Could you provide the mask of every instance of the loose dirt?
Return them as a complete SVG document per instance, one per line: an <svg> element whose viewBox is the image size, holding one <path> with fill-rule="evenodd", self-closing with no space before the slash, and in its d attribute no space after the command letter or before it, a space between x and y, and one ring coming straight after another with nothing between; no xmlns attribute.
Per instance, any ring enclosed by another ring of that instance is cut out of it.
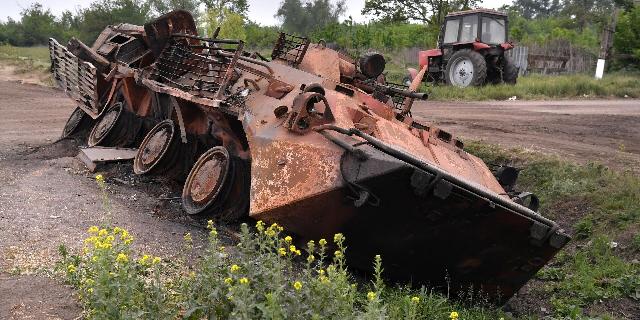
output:
<svg viewBox="0 0 640 320"><path fill-rule="evenodd" d="M0 319L69 319L81 315L81 309L73 295L73 290L50 276L58 258L57 247L61 244L76 250L80 249L87 227L102 223L114 223L129 230L136 238L134 243L138 250L169 259L182 255L184 233L191 232L197 247L203 245L206 234L201 222L183 214L179 204L180 184L131 175L131 164L117 164L108 166L103 173L107 178L109 210L105 210L101 191L92 176L75 157L78 152L78 141L58 139L66 120L75 105L60 91L47 87L0 81L0 220ZM421 103L416 105L413 115L434 122L466 139L480 139L509 146L518 146L562 155L580 161L600 161L618 168L631 167L637 168L640 163L640 104L636 101L625 101L441 103ZM514 309L540 308L538 296L524 288L513 303ZM227 228L226 240L233 236L233 230Z"/></svg>
<svg viewBox="0 0 640 320"><path fill-rule="evenodd" d="M0 203L0 319L68 319L77 317L81 312L67 287L61 283L48 277L59 258L57 248L62 244L76 250L80 248L88 226L110 223L126 228L134 236L136 249L168 259L179 256L183 247L183 236L190 231L197 247L203 245L206 232L199 221L191 219L181 212L178 200L179 187L149 178L133 176L130 164L111 165L104 173L107 181L108 213L103 204L102 193L92 176L75 157L79 150L75 140L58 140L67 118L74 108L73 102L60 91L45 87L0 81ZM50 299L53 294L59 298Z"/></svg>
<svg viewBox="0 0 640 320"><path fill-rule="evenodd" d="M619 170L629 169L640 173L640 100L622 100L511 101L467 102L419 102L413 109L413 117L430 122L466 140L482 140L507 147L519 147L557 155L582 163L592 161L599 162Z"/></svg>

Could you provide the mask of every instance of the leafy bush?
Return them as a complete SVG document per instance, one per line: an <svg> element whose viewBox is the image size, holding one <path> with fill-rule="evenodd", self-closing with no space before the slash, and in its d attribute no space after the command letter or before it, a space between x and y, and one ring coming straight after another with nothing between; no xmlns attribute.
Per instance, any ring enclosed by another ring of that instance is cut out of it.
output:
<svg viewBox="0 0 640 320"><path fill-rule="evenodd" d="M223 247L210 220L208 246L194 269L181 262L163 261L158 257L136 254L131 247L133 238L125 229L91 227L81 255L71 255L64 246L59 249L62 255L61 265L68 281L78 289L78 294L86 308L86 317L94 319L166 319L179 317L188 319L217 318L249 319L264 318L295 319L446 319L497 319L500 314L480 306L463 308L450 302L444 297L423 288L417 291L406 288L390 288L382 281L381 256L375 258L373 279L370 284L358 284L347 270L345 258L345 238L340 234L335 234L332 245L324 239L308 242L304 249L298 248L292 238L282 234L283 228L275 224L266 227L260 220L253 231L245 223L241 227L240 241L234 251ZM189 234L185 239L189 247L191 239Z"/></svg>

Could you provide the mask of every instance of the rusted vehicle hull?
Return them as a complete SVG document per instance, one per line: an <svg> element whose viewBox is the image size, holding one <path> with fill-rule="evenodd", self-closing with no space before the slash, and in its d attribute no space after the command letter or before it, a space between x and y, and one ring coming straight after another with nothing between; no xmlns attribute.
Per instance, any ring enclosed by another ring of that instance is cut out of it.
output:
<svg viewBox="0 0 640 320"><path fill-rule="evenodd" d="M374 255L382 254L386 275L396 280L464 291L480 291L497 302L505 302L570 240L557 224L534 212L536 201L525 207L524 198L535 199L532 195L513 191L514 180L495 174L478 158L466 152L461 141L448 132L410 117L413 101L427 96L415 91L427 69L422 69L409 88L386 83L383 74L385 60L374 51L356 59L296 36L280 34L270 59L246 51L242 40L198 37L192 18L186 11L176 11L154 20L143 27L127 25L107 28L91 48L72 41L66 49L52 40L53 73L63 88L95 122L88 139L89 144L139 147L133 164L134 173L160 175L184 181L182 199L185 212L228 221L247 218L280 224L303 239L329 238L339 231L347 236L348 260L355 269L369 270ZM81 124L87 120L76 111L69 122ZM81 66L81 74L75 73L66 65Z"/></svg>

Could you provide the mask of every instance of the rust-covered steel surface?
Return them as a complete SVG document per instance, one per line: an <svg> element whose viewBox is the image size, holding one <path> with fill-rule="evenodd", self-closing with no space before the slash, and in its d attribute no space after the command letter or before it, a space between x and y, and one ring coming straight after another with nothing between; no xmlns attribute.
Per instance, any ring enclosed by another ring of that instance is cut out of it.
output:
<svg viewBox="0 0 640 320"><path fill-rule="evenodd" d="M225 221L246 217L280 224L303 239L316 239L343 232L348 240L348 260L353 267L369 271L373 256L382 254L386 273L394 279L456 290L480 290L500 303L506 301L570 240L557 224L536 213L537 200L533 195L512 190L518 172L508 167L493 171L478 158L466 152L463 143L450 133L410 117L414 99L426 99L426 94L415 92L421 78L408 87L386 83L384 76L384 57L374 51L356 59L304 38L280 34L270 60L245 50L244 41L217 38L217 30L211 38L199 37L189 12L174 11L142 27L125 24L107 27L92 47L72 42L75 54L51 40L53 72L63 88L79 103L79 107L95 119L88 140L89 144L139 148L133 163L135 173L161 175L184 181L183 206L188 214L208 215ZM95 71L93 91L78 85L61 58ZM64 134L82 132L76 128L86 121L75 111ZM94 105L87 105L79 96L91 97Z"/></svg>

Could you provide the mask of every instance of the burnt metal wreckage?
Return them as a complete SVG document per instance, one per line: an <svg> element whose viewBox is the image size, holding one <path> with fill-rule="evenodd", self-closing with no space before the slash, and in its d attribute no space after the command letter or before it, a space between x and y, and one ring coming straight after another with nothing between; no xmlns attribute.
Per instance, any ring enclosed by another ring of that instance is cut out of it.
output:
<svg viewBox="0 0 640 320"><path fill-rule="evenodd" d="M312 43L306 38L280 33L270 59L244 50L244 41L218 38L217 31L209 38L199 37L191 13L176 10L142 26L123 24L107 27L90 47L73 38L66 47L51 39L50 44L53 77L78 106L69 119L62 135L88 134L88 146L137 147L133 168L136 174L160 175L183 181L182 203L186 213L231 221L248 217L268 223L277 223L303 240L325 238L341 231L348 241L347 259L353 268L369 271L374 255L383 255L386 276L395 280L459 290L477 289L499 303L505 302L570 240L556 223L536 213L538 199L528 193L517 193L513 188L518 172L508 166L492 172L482 160L464 150L463 143L448 132L413 119L410 110L415 99L427 99L427 95L416 91L426 70L422 69L408 88L384 82L384 56L373 52L356 59L328 48L324 42Z"/></svg>

